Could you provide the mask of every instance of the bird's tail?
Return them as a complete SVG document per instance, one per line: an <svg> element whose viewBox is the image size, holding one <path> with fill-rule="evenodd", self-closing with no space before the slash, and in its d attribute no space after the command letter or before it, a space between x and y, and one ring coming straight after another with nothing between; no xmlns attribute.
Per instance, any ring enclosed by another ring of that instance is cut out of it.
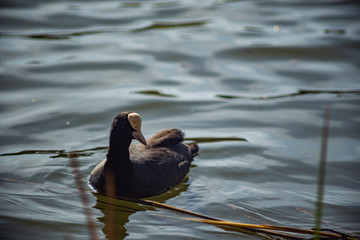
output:
<svg viewBox="0 0 360 240"><path fill-rule="evenodd" d="M197 144L195 143L190 143L189 145L188 143L190 151L193 157L197 156L199 154L198 151L199 153L199 148Z"/></svg>

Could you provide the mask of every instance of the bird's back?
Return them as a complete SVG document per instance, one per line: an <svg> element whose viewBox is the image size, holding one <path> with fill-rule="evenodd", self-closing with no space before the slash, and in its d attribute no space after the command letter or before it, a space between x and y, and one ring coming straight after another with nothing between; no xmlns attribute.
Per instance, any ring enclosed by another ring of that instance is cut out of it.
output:
<svg viewBox="0 0 360 240"><path fill-rule="evenodd" d="M144 195L154 195L165 191L179 183L186 175L190 167L193 157L197 155L199 149L196 144L185 144L183 141L184 134L178 129L166 129L156 133L152 137L147 140L147 146L136 144L132 144L129 149L131 162L132 162L134 176L133 183L136 192L140 192L147 193Z"/></svg>

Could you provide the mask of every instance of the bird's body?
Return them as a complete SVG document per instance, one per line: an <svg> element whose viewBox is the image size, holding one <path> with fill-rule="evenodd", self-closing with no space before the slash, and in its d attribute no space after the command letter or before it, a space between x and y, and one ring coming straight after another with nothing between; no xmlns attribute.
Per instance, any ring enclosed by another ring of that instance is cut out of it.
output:
<svg viewBox="0 0 360 240"><path fill-rule="evenodd" d="M161 130L146 141L143 137L139 140L142 144L130 144L134 133L138 132L142 135L139 127L138 131L134 130L131 124L127 123L127 115L130 113L121 113L115 119L112 126L110 137L110 144L107 157L95 167L90 176L89 182L93 189L103 194L115 196L138 197L145 197L155 195L164 192L182 181L189 169L194 156L198 154L198 146L195 144L185 144L183 141L183 133L176 128Z"/></svg>

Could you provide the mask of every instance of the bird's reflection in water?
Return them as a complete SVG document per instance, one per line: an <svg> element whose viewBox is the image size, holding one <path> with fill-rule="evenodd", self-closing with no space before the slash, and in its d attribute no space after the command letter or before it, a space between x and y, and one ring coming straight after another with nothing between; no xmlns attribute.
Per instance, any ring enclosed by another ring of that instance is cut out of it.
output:
<svg viewBox="0 0 360 240"><path fill-rule="evenodd" d="M97 219L104 224L103 231L107 239L114 240L121 240L125 238L128 234L125 224L129 221L130 216L138 211L154 210L155 208L151 206L147 206L140 204L98 194L93 194L97 197L97 202L94 207L102 212L104 216ZM170 199L177 196L182 192L187 190L188 186L187 179L179 184L173 188L159 195L154 196L146 199L162 203L166 203Z"/></svg>

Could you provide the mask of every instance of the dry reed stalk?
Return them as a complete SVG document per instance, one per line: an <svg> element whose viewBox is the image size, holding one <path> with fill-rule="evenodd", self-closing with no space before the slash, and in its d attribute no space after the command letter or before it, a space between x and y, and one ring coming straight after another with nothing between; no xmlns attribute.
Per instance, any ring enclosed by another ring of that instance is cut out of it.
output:
<svg viewBox="0 0 360 240"><path fill-rule="evenodd" d="M321 144L319 162L317 190L316 212L315 215L315 238L316 240L320 238L319 236L319 232L321 228L322 211L323 205L323 199L325 183L326 167L327 149L329 133L329 129L331 114L331 110L329 107L325 109L324 113L322 130L321 135Z"/></svg>
<svg viewBox="0 0 360 240"><path fill-rule="evenodd" d="M96 227L96 226L93 215L91 211L90 204L86 194L87 190L85 189L85 185L83 181L81 180L83 179L81 174L79 170L79 164L77 158L77 154L73 152L70 155L70 165L72 169L72 173L73 173L76 185L83 207L84 214L86 218L88 230L89 230L90 238L92 240L97 240L99 239L97 234Z"/></svg>

